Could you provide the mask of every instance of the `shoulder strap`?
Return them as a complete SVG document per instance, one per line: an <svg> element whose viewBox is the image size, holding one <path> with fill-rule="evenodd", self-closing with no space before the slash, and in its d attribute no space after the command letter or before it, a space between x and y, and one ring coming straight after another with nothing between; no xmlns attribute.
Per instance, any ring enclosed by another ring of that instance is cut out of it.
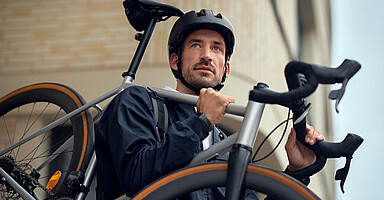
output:
<svg viewBox="0 0 384 200"><path fill-rule="evenodd" d="M168 112L167 107L165 101L165 99L157 94L156 92L147 87L147 90L151 98L153 106L154 112L154 117L157 127L157 131L155 137L157 141L161 141L164 135L167 130L168 126Z"/></svg>

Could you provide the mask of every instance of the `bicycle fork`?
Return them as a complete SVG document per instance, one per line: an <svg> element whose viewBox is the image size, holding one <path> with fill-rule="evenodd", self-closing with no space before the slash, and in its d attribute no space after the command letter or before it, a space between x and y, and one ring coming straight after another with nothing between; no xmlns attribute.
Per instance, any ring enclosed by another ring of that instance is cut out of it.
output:
<svg viewBox="0 0 384 200"><path fill-rule="evenodd" d="M244 195L243 190L243 186L244 180L246 173L246 169L249 163L252 154L252 150L256 139L259 127L264 110L265 104L252 101L249 101L246 110L243 123L240 130L239 135L236 142L232 148L229 158L228 165L227 177L226 188L226 200L237 200ZM265 85L259 85L255 87L268 87Z"/></svg>

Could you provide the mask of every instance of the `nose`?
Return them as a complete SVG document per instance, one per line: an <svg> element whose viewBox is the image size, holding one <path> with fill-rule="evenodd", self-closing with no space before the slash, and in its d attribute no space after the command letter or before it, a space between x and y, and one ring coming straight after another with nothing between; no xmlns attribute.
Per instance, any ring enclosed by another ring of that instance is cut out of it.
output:
<svg viewBox="0 0 384 200"><path fill-rule="evenodd" d="M201 58L199 58L203 61L207 61L211 62L212 60L212 56L211 52L212 54L210 47L203 47L201 51L202 51L201 54Z"/></svg>

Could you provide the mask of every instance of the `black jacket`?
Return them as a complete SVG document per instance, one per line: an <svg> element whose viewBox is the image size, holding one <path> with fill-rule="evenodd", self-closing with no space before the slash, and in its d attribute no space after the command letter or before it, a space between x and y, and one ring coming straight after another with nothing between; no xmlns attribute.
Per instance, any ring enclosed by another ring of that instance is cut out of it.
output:
<svg viewBox="0 0 384 200"><path fill-rule="evenodd" d="M179 104L168 100L167 105L169 116L169 127L163 138L160 142L156 142L154 135L156 128L156 124L153 115L154 111L150 96L145 88L133 86L128 88L115 97L105 111L99 123L96 134L96 142L95 147L97 158L97 185L98 199L102 193L105 199L113 199L125 193L129 196L133 195L139 190L161 176L185 166L198 152L202 151L202 145L201 141L208 136L209 131L207 127L194 113L194 107L189 105ZM210 196L210 199L222 199L223 191L219 188L190 193L186 199L206 199L205 196ZM214 128L214 142L220 141L219 132Z"/></svg>

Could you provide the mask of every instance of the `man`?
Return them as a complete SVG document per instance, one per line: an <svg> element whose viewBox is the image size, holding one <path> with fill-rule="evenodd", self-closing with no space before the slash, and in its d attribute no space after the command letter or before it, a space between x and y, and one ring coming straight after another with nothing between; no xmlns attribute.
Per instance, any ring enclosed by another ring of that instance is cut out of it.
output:
<svg viewBox="0 0 384 200"><path fill-rule="evenodd" d="M220 14L214 15L211 10L202 10L199 12L191 11L179 18L172 29L169 39L169 59L171 68L177 80L176 91L199 96L196 107L177 103L166 99L170 124L160 141L156 140L155 136L157 129L154 117L154 109L149 95L146 89L134 86L126 89L113 100L106 110L99 124L96 136L96 150L98 161L98 198L113 199L125 193L129 196L134 194L140 189L156 179L166 174L184 166L198 153L221 140L220 132L211 126L220 123L227 105L235 102L233 98L216 92L221 89L225 80L230 75L230 66L229 59L234 49L234 37L232 25L225 17ZM314 162L313 152L297 141L293 129L286 145L286 149L290 163L287 169L294 170L303 168ZM194 192L182 198L191 199L205 199L207 193L210 199L222 199L224 193L221 188L211 188L205 190L204 198L201 191ZM307 141L311 144L323 139L319 132L308 126Z"/></svg>

